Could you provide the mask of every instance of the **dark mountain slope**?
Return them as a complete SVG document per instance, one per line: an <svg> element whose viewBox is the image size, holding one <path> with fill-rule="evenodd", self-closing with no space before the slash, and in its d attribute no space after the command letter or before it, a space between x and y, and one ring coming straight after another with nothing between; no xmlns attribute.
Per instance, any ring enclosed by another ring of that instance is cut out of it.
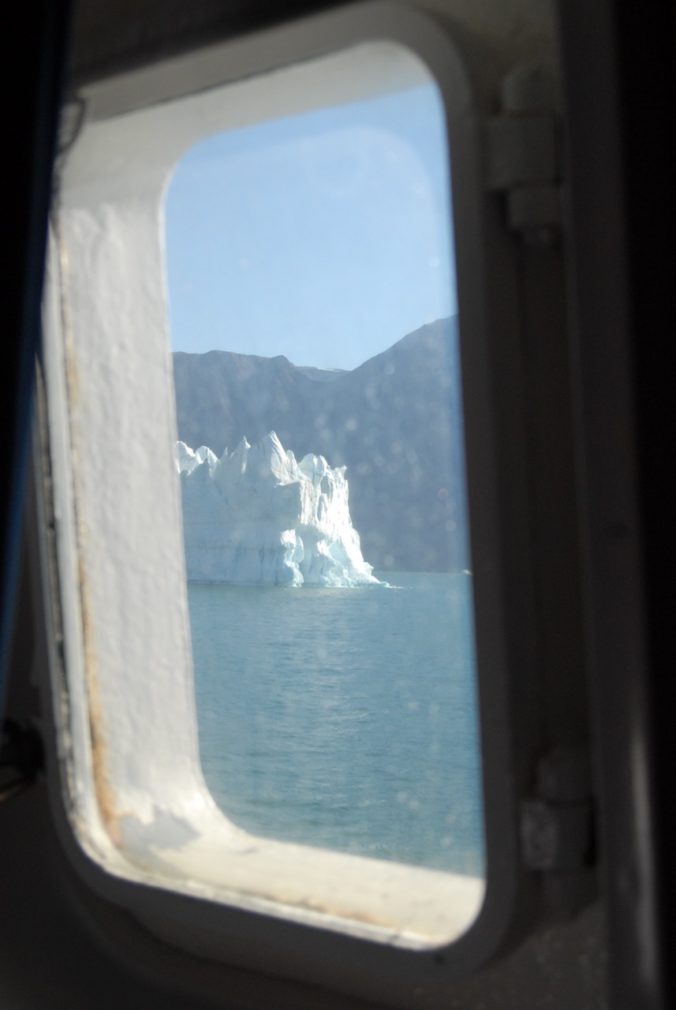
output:
<svg viewBox="0 0 676 1010"><path fill-rule="evenodd" d="M323 454L331 465L347 464L353 521L362 538L364 556L379 569L438 570L466 567L464 508L460 491L462 478L461 423L455 360L457 329L455 318L426 325L355 369L318 381L283 357L269 359L217 351L202 355L176 353L174 359L179 437L193 447L206 443L219 455L225 446L233 448L244 434L252 443L275 429L285 447L300 457L308 452Z"/></svg>

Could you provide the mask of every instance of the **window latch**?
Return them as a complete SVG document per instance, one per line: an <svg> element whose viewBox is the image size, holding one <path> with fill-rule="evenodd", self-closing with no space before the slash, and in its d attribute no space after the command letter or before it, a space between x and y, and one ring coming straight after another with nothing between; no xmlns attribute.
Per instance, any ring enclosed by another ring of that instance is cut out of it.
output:
<svg viewBox="0 0 676 1010"><path fill-rule="evenodd" d="M488 119L486 133L486 184L489 191L504 193L508 226L528 245L550 246L558 242L561 226L560 179L561 175L561 129L553 86L550 78L539 65L524 65L516 68L504 78L501 88L502 113Z"/></svg>
<svg viewBox="0 0 676 1010"><path fill-rule="evenodd" d="M522 861L529 870L542 874L549 904L561 911L572 912L586 902L594 888L594 868L596 864L595 813L588 753L584 749L562 748L551 752L538 763L535 795L522 801L520 823Z"/></svg>

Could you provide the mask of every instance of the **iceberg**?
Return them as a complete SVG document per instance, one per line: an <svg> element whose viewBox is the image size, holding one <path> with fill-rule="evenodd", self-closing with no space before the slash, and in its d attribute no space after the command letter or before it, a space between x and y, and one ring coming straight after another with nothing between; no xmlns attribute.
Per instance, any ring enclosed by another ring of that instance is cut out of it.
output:
<svg viewBox="0 0 676 1010"><path fill-rule="evenodd" d="M231 453L226 449L219 459L206 445L194 450L182 441L176 442L176 466L181 482L187 575L189 580L221 582L238 585L266 585L348 587L380 583L362 556L359 536L350 518L345 467L331 467L324 457L310 454L297 461L292 452L286 450L273 430L253 447L244 438Z"/></svg>

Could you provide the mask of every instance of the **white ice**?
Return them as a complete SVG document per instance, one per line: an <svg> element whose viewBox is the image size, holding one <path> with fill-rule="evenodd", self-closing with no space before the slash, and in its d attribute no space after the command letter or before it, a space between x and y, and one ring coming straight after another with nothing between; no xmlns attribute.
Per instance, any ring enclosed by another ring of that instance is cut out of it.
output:
<svg viewBox="0 0 676 1010"><path fill-rule="evenodd" d="M274 431L252 447L244 438L233 452L225 451L219 460L205 445L195 451L179 440L176 446L176 466L181 479L187 572L189 580L222 582L239 585L307 585L345 587L379 583L361 552L359 536L351 523L345 467L332 468L322 456L307 455L299 462L285 450Z"/></svg>

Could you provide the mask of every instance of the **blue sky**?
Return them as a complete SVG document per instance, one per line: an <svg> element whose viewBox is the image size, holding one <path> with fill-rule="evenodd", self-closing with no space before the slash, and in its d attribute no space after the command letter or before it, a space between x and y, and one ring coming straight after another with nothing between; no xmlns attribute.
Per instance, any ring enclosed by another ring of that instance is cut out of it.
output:
<svg viewBox="0 0 676 1010"><path fill-rule="evenodd" d="M174 349L200 352L219 349L270 356L283 354L296 364L332 368L353 368L419 326L455 311L454 268L449 206L447 155L441 102L435 85L431 84L377 98L278 120L209 137L186 153L175 170L166 199L166 246L172 341Z"/></svg>

